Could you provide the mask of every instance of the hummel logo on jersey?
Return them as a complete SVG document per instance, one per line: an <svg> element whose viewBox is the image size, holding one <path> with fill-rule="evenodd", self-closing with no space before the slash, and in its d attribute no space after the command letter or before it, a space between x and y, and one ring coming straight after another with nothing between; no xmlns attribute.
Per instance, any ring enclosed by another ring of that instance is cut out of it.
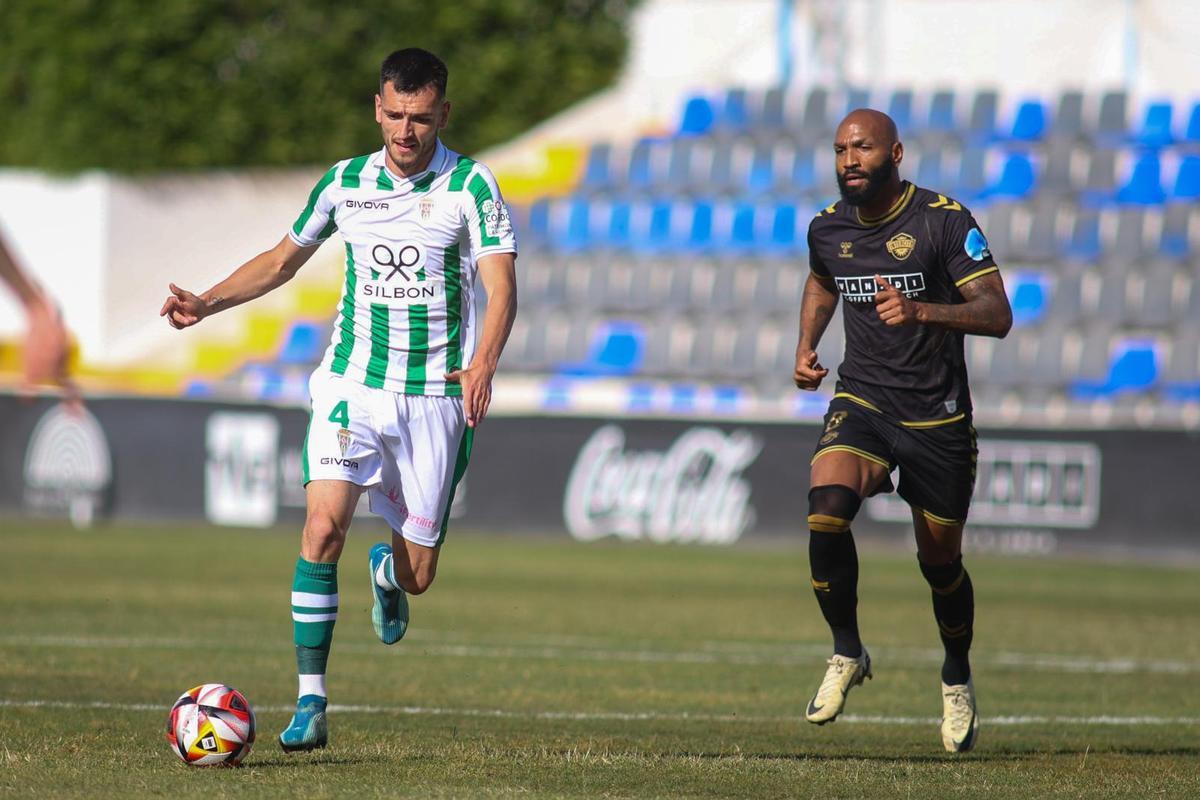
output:
<svg viewBox="0 0 1200 800"><path fill-rule="evenodd" d="M350 199L345 200L346 208L360 208L368 210L388 210L389 206L387 202L361 201Z"/></svg>
<svg viewBox="0 0 1200 800"><path fill-rule="evenodd" d="M879 291L873 275L854 277L835 277L836 283L839 291L848 302L874 302L874 296ZM894 286L907 297L914 298L926 289L923 272L902 274L884 275L880 276Z"/></svg>
<svg viewBox="0 0 1200 800"><path fill-rule="evenodd" d="M853 258L853 253L852 251L853 243L848 241L840 242L840 249L839 258Z"/></svg>

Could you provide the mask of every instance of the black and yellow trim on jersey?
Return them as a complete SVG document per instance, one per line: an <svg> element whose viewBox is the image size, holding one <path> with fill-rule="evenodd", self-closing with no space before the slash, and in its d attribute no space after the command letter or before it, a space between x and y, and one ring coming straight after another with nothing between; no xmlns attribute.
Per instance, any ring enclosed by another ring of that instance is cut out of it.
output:
<svg viewBox="0 0 1200 800"><path fill-rule="evenodd" d="M931 208L941 208L947 211L962 211L963 207L956 201L941 194L937 194L938 199L932 203L927 204Z"/></svg>
<svg viewBox="0 0 1200 800"><path fill-rule="evenodd" d="M872 218L864 218L857 208L855 212L857 220L862 225L873 227L885 224L896 218L899 214L903 212L915 194L916 188L915 184L909 183L904 191L891 208L880 217Z"/></svg>
<svg viewBox="0 0 1200 800"><path fill-rule="evenodd" d="M999 270L999 266L992 266L970 274L954 283L956 287L960 287L978 278Z"/></svg>
<svg viewBox="0 0 1200 800"><path fill-rule="evenodd" d="M827 447L823 447L816 452L810 461L810 465L814 463L822 456L832 452L847 452L879 465L890 471L893 466L881 457L861 449L847 445L834 445Z"/></svg>
<svg viewBox="0 0 1200 800"><path fill-rule="evenodd" d="M947 418L924 421L898 421L900 425L910 428L921 429L936 427L957 422L965 418L965 413L960 413ZM847 400L877 413L883 413L877 406L862 398L847 392L836 392L833 397Z"/></svg>

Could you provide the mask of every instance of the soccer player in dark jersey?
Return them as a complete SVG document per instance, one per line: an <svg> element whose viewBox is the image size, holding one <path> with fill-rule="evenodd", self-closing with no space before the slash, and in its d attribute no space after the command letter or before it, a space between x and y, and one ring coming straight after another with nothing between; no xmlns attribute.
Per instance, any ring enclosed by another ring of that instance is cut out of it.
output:
<svg viewBox="0 0 1200 800"><path fill-rule="evenodd" d="M833 635L834 652L823 681L807 707L806 719L820 725L834 720L843 709L847 691L871 676L871 660L861 641L857 621L858 560L850 526L865 497L894 490L890 474L898 467L898 494L911 506L920 570L932 589L933 610L946 654L941 673L943 702L942 739L947 750L964 753L975 745L979 725L968 657L974 610L972 583L962 564L960 545L975 478L976 442L962 341L966 334L1004 337L1011 326L1011 311L999 272L983 235L969 211L953 199L902 180L898 171L904 152L893 120L876 110L862 109L850 113L837 128L834 144L837 178L842 199L820 212L809 227L810 271L804 290L794 380L799 389L815 391L829 372L818 361L817 348L840 297L844 300L845 356L811 465L809 511L811 579L816 597Z"/></svg>

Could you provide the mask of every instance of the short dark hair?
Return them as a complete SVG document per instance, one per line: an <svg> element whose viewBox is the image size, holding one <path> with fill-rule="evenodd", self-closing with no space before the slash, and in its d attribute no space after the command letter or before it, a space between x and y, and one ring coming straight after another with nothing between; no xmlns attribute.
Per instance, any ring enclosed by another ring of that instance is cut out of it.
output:
<svg viewBox="0 0 1200 800"><path fill-rule="evenodd" d="M391 53L382 63L380 77L380 92L389 82L398 93L415 93L427 86L433 85L440 99L446 96L448 70L444 62L432 53L420 48L405 48Z"/></svg>

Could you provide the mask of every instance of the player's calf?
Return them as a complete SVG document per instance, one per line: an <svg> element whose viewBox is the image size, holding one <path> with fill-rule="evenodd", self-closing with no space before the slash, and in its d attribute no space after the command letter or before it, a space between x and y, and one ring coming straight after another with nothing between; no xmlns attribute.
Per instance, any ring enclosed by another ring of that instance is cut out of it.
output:
<svg viewBox="0 0 1200 800"><path fill-rule="evenodd" d="M966 684L970 677L969 652L973 637L974 600L972 583L959 555L947 564L928 564L920 561L920 568L931 589L933 608L945 654L942 670L942 683L953 686Z"/></svg>
<svg viewBox="0 0 1200 800"><path fill-rule="evenodd" d="M858 659L862 652L857 621L858 558L850 525L861 504L861 499L856 491L844 485L823 485L810 490L808 524L810 529L809 550L812 587L822 612L833 633L834 654Z"/></svg>

